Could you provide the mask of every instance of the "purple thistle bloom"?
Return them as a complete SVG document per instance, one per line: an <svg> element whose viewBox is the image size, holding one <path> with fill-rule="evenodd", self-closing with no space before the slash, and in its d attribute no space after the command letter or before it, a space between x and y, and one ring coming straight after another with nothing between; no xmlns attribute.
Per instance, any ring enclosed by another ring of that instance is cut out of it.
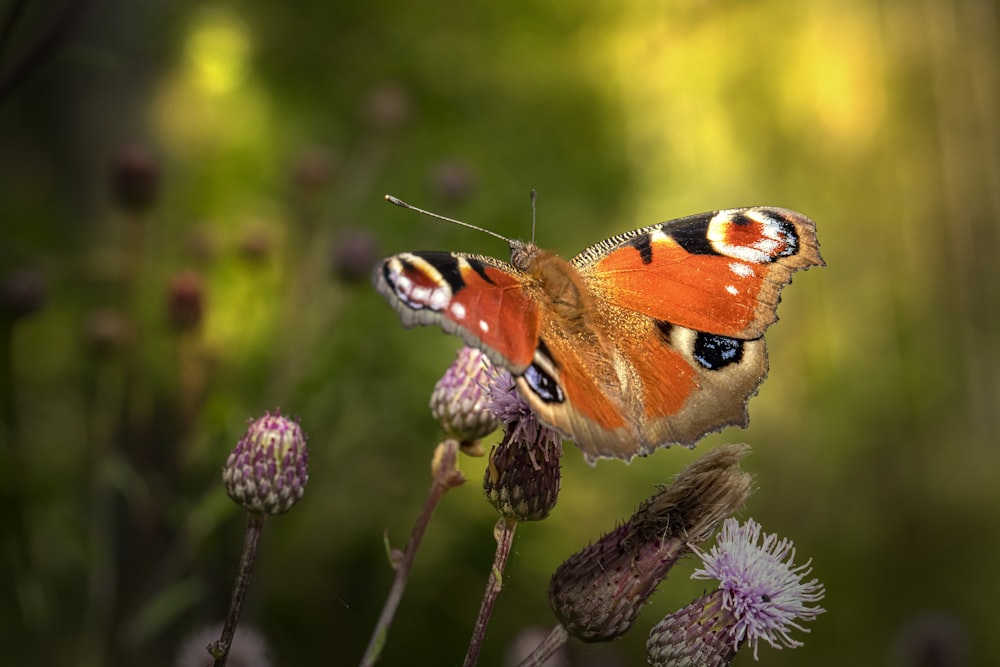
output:
<svg viewBox="0 0 1000 667"><path fill-rule="evenodd" d="M802 565L793 566L795 551L793 543L787 539L779 541L776 534L762 534L760 525L751 519L742 525L730 518L725 521L714 546L706 553L694 548L704 564L692 574L692 578L718 579L723 596L723 607L732 612L735 621L729 631L735 649L744 643L752 643L756 660L758 643L761 638L775 648L794 648L803 644L789 636L791 628L809 632L799 622L814 620L824 609L806 604L820 601L824 595L824 587L815 578L807 582L802 581L811 571L811 559Z"/></svg>
<svg viewBox="0 0 1000 667"><path fill-rule="evenodd" d="M557 502L561 478L560 465L562 438L557 432L541 424L526 402L516 389L514 381L509 372L493 367L485 389L489 409L504 431L502 442L491 449L488 465L484 474L484 491L488 500L502 516L520 521L536 521L546 518Z"/></svg>
<svg viewBox="0 0 1000 667"><path fill-rule="evenodd" d="M488 386L486 387L492 412L510 439L537 444L545 450L562 444L562 436L556 431L542 424L516 388L514 380L510 373L494 366Z"/></svg>

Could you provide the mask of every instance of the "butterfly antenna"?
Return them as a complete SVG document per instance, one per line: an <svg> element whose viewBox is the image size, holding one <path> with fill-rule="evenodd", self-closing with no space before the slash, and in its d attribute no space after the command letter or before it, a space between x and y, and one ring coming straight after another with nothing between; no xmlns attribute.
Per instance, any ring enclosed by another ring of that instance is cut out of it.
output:
<svg viewBox="0 0 1000 667"><path fill-rule="evenodd" d="M537 192L534 188L530 191L530 195L532 218L531 241L533 246L535 242L536 216L536 210Z"/></svg>
<svg viewBox="0 0 1000 667"><path fill-rule="evenodd" d="M408 209L430 217L452 223L478 231L497 238L504 241L509 245L514 244L514 241L500 234L484 228L465 222L428 211L412 205L392 195L385 195L385 199L389 202L400 207Z"/></svg>

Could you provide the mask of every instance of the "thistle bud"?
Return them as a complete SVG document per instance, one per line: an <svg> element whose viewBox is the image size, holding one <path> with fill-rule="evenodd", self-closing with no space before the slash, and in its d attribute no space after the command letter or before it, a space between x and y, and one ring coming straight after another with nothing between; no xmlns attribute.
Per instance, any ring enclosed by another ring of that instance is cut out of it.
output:
<svg viewBox="0 0 1000 667"><path fill-rule="evenodd" d="M697 599L686 607L667 616L652 629L647 645L647 657L649 664L664 667L728 667L736 653L736 647L729 634L729 629L736 620L731 610L725 609L721 591L717 590Z"/></svg>
<svg viewBox="0 0 1000 667"><path fill-rule="evenodd" d="M39 272L32 269L18 269L6 274L0 284L0 318L12 322L31 315L44 307L47 294L47 287L45 277Z"/></svg>
<svg viewBox="0 0 1000 667"><path fill-rule="evenodd" d="M441 424L447 435L459 441L467 454L479 439L496 430L499 422L490 409L485 387L490 380L492 365L483 353L473 347L463 347L456 359L437 383L430 399L430 407L433 415Z"/></svg>
<svg viewBox="0 0 1000 667"><path fill-rule="evenodd" d="M378 243L374 236L369 230L359 227L349 227L340 231L334 241L330 257L330 264L333 275L344 282L352 284L358 284L367 279L380 254Z"/></svg>
<svg viewBox="0 0 1000 667"><path fill-rule="evenodd" d="M452 204L464 201L475 189L475 175L471 168L463 162L456 160L447 160L434 166L429 176L430 188L442 201Z"/></svg>
<svg viewBox="0 0 1000 667"><path fill-rule="evenodd" d="M383 83L374 88L369 94L365 102L364 115L366 120L374 127L381 130L392 130L402 125L410 118L411 106L410 94L400 85L395 83Z"/></svg>
<svg viewBox="0 0 1000 667"><path fill-rule="evenodd" d="M545 519L557 503L560 484L561 435L539 423L528 405L518 393L509 372L497 372L488 386L492 410L504 428L504 436L500 444L492 449L484 477L484 491L489 501L502 516L522 521Z"/></svg>
<svg viewBox="0 0 1000 667"><path fill-rule="evenodd" d="M195 329L199 326L203 318L204 302L204 292L203 283L200 275L192 271L183 271L172 277L168 287L167 300L167 312L168 320L172 327L179 331L187 331Z"/></svg>
<svg viewBox="0 0 1000 667"><path fill-rule="evenodd" d="M308 478L308 453L306 445L306 437L298 423L281 416L280 412L273 415L269 413L250 424L246 433L230 455L223 469L223 480L229 496L248 511L253 513L275 515L287 512L302 498Z"/></svg>
<svg viewBox="0 0 1000 667"><path fill-rule="evenodd" d="M124 146L115 158L112 169L111 182L112 193L118 205L127 211L140 212L149 208L155 201L159 189L160 175L160 168L158 160L151 149L144 144L136 143Z"/></svg>
<svg viewBox="0 0 1000 667"><path fill-rule="evenodd" d="M802 581L811 571L810 562L794 567L794 545L788 540L779 541L775 534L761 534L761 526L751 519L741 526L735 519L727 519L713 548L708 553L695 549L704 566L692 573L692 578L702 579L713 578L720 582L719 588L682 609L667 616L652 629L647 645L649 664L663 666L728 665L740 647L750 643L756 660L759 639L777 648L802 646L788 634L793 628L808 632L799 622L813 620L825 610L805 603L820 601L825 593L817 579Z"/></svg>
<svg viewBox="0 0 1000 667"><path fill-rule="evenodd" d="M674 563L690 551L690 545L707 539L723 519L740 507L751 493L751 476L740 469L737 464L749 451L748 445L723 445L701 457L681 472L672 484L644 502L626 523L571 557L558 568L551 579L549 597L552 609L570 634L584 641L608 641L625 633Z"/></svg>

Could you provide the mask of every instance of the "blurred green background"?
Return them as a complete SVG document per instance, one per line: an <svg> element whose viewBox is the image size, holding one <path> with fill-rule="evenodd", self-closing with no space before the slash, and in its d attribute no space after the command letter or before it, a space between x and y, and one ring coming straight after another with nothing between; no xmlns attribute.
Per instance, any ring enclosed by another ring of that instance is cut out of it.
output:
<svg viewBox="0 0 1000 667"><path fill-rule="evenodd" d="M185 639L224 618L246 521L222 489L218 471L251 417L280 406L310 433L311 479L305 498L289 515L268 521L242 621L262 633L277 665L357 664L391 581L382 536L401 548L430 484L429 459L441 433L426 409L430 391L460 345L435 329L406 330L367 278L380 255L423 248L507 254L497 240L396 209L381 200L384 192L514 237L530 235L529 189L539 191L537 242L567 257L611 234L699 211L760 203L795 208L815 219L827 268L797 275L768 334L772 374L751 404L751 428L711 435L693 452L671 448L629 465L606 461L590 468L570 443L565 450L561 500L549 520L521 526L480 664L500 666L525 627L549 628L548 576L563 559L621 521L697 454L723 442L750 442L758 489L743 514L794 542L827 588L825 609L797 650L759 650L766 665L988 665L996 622L1000 456L992 424L999 406L1000 64L997 4L988 0L787 3L694 0L632 3L316 2L32 3L8 0L0 8L0 260L4 283L2 396L0 650L5 664L172 666ZM430 527L381 664L458 665L465 651L492 557L494 513L479 489L485 459L462 459L470 483L447 495ZM572 665L642 665L648 627L704 590L687 562L673 571L629 635L608 646L572 644Z"/></svg>

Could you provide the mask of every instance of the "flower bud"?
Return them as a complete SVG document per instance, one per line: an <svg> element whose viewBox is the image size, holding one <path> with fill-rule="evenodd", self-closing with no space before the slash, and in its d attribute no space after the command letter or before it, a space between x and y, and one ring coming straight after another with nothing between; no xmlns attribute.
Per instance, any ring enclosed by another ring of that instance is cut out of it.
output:
<svg viewBox="0 0 1000 667"><path fill-rule="evenodd" d="M270 412L250 424L246 433L230 455L223 469L223 480L229 496L248 511L253 513L275 515L287 512L302 498L308 478L308 454L305 435L298 423L281 416L279 412L272 416Z"/></svg>
<svg viewBox="0 0 1000 667"><path fill-rule="evenodd" d="M41 273L33 269L18 269L7 273L0 284L0 315L10 323L33 314L44 307L47 296L47 287L45 278Z"/></svg>
<svg viewBox="0 0 1000 667"><path fill-rule="evenodd" d="M204 289L200 275L192 271L184 271L173 276L168 287L167 301L168 321L173 328L179 331L188 331L197 328L202 321L204 305Z"/></svg>
<svg viewBox="0 0 1000 667"><path fill-rule="evenodd" d="M394 83L383 83L374 88L367 97L364 110L365 118L373 127L382 130L394 129L402 125L409 119L411 111L411 102L409 94L401 85Z"/></svg>
<svg viewBox="0 0 1000 667"><path fill-rule="evenodd" d="M124 209L133 212L142 212L154 203L159 189L160 169L158 161L150 148L144 144L134 143L122 148L116 157L112 167L111 186L116 203Z"/></svg>
<svg viewBox="0 0 1000 667"><path fill-rule="evenodd" d="M528 405L516 390L514 381L506 371L495 371L488 387L491 411L503 426L504 436L501 442L491 450L484 478L484 491L488 500L502 516L520 521L541 520L547 517L557 502L560 485L561 436L553 430L541 424Z"/></svg>
<svg viewBox="0 0 1000 667"><path fill-rule="evenodd" d="M489 401L485 388L490 380L492 365L483 353L475 348L463 347L456 359L437 383L430 399L431 413L441 424L447 435L459 441L465 451L481 438L496 430L499 422L489 407Z"/></svg>
<svg viewBox="0 0 1000 667"><path fill-rule="evenodd" d="M724 606L721 591L717 590L697 599L686 607L667 616L652 629L647 644L647 659L649 664L659 667L728 667L735 656L737 649L728 631L735 621L733 613Z"/></svg>
<svg viewBox="0 0 1000 667"><path fill-rule="evenodd" d="M335 277L347 283L357 284L367 280L380 254L378 244L374 236L369 230L358 227L350 227L342 230L338 233L334 241L330 258L332 272Z"/></svg>
<svg viewBox="0 0 1000 667"><path fill-rule="evenodd" d="M431 190L444 202L452 204L464 201L475 190L475 175L471 168L463 162L455 160L448 160L440 163L433 167L429 178Z"/></svg>
<svg viewBox="0 0 1000 667"><path fill-rule="evenodd" d="M738 463L749 451L748 445L723 445L703 456L681 472L672 484L644 502L626 523L571 557L558 568L551 579L549 596L552 609L570 634L584 641L608 641L625 633L674 563L690 551L690 544L706 540L722 520L741 506L750 494L752 478L738 467Z"/></svg>

